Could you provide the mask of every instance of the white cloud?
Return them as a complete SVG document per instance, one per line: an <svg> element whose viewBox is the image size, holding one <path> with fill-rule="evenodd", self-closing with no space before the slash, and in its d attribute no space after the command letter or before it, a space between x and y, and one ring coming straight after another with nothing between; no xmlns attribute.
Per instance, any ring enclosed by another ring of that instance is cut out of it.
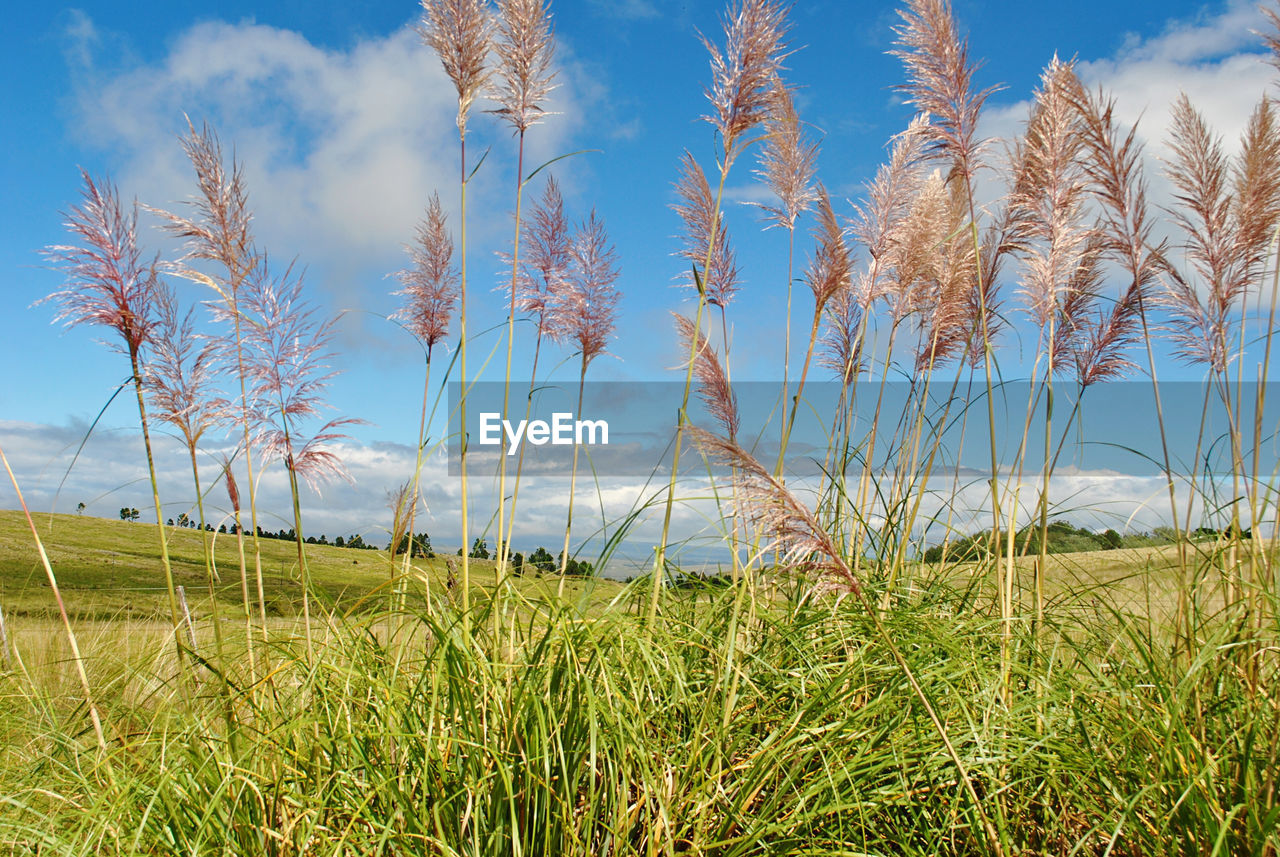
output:
<svg viewBox="0 0 1280 857"><path fill-rule="evenodd" d="M1260 39L1253 31L1265 29L1263 16L1253 2L1231 0L1223 11L1192 20L1171 22L1160 35L1143 40L1133 35L1113 57L1082 59L1076 66L1081 80L1092 92L1103 91L1114 103L1115 116L1122 131L1136 127L1136 139L1143 148L1143 165L1153 242L1168 241L1173 248L1186 242L1165 211L1176 206L1174 188L1164 174L1174 103L1184 92L1220 140L1229 158L1237 153L1250 116L1264 95L1275 97L1276 71L1265 62ZM984 115L982 132L997 147L1023 133L1032 102L1028 99L1016 104L991 107ZM1006 191L1002 181L988 174L981 179L977 191L980 201L988 206Z"/></svg>
<svg viewBox="0 0 1280 857"><path fill-rule="evenodd" d="M143 520L155 520L141 436L137 429L98 427L89 437L87 423L57 426L0 419L0 444L11 464L32 512L72 512L81 501L90 515L114 519L121 507L139 508ZM398 444L345 442L333 445L352 481L334 480L322 486L319 497L304 486L301 501L305 535L360 533L370 543L386 544L391 518L389 495L414 473L414 448ZM579 473L572 548L575 552L589 539L581 555L592 560L604 546L600 534L603 519L609 534L639 506L659 495L665 498L665 487L630 478L601 478L598 483ZM526 474L521 484L514 545L525 552L540 544L557 554L563 542L569 484L566 477L532 477ZM449 474L445 457L441 453L425 459L419 485L423 506L414 528L430 532L437 547L457 546L461 529L459 479ZM186 513L195 519L195 495L186 448L174 437L153 433L153 450L165 520ZM260 526L268 530L293 529L291 496L287 476L278 461L267 464L254 460ZM207 520L216 526L231 519L231 508L220 471L220 458L234 452L234 443L208 438L199 457ZM486 531L490 546L496 542L496 522L488 520L497 506L496 476L473 466L469 497L469 540ZM693 501L681 503L673 513L673 532L681 539L703 527L711 512L711 503ZM655 505L635 523L627 548L645 553L661 535L661 506ZM236 477L247 515L248 479L242 461L237 461ZM707 497L706 489L691 485L689 495ZM0 491L0 505L16 506L16 496L6 500Z"/></svg>
<svg viewBox="0 0 1280 857"><path fill-rule="evenodd" d="M295 32L249 22L196 24L181 34L159 61L113 71L91 50L98 39L92 20L79 15L75 32L67 34L70 49L84 57L75 104L77 133L89 143L109 150L121 165L115 178L123 191L157 207L174 207L195 192L191 171L178 144L188 114L197 125L206 120L220 133L226 155L232 152L244 165L258 243L278 258L300 257L342 306L365 306L372 281L379 295L387 290L378 277L402 265L401 244L409 239L432 191L439 190L447 209L456 202L458 177L456 94L435 56L407 25L387 36L365 39L344 50L324 49ZM585 110L608 95L599 81L579 70L568 51L560 50L558 85L546 105L553 115L529 134L525 165L540 163L569 149L569 137L582 128ZM470 190L478 210L502 212L510 208L514 153L508 128L481 114L490 105L480 101L473 110L469 143L473 163L490 142L493 150ZM492 217L473 223L473 239L483 258L484 244L505 238L506 218Z"/></svg>
<svg viewBox="0 0 1280 857"><path fill-rule="evenodd" d="M72 468L56 502L56 512L73 512L80 501L87 504L86 514L114 519L121 507L137 507L146 521L154 516L140 434L132 429L99 430L90 438L73 467L71 461L88 428L82 424L55 426L0 420L0 440L32 512L55 511L55 495L68 468ZM646 572L662 532L666 487L665 478L602 477L597 481L579 473L571 550L593 561L621 525L629 529L609 567L612 574L623 577ZM334 536L359 533L371 544L386 545L391 519L388 497L414 471L414 449L391 443L335 445L353 480L324 485L321 498L305 489L301 501L305 534ZM1050 485L1050 514L1094 530L1145 531L1169 522L1167 487L1163 477L1061 467ZM726 513L730 501L726 486L721 485L719 503L705 475L690 474L681 479L671 521L669 557L687 569L710 568L727 561L727 529L737 517ZM953 532L970 533L992 526L986 476L968 473L953 492L953 473L939 471L930 479L920 507L916 535L929 520L928 542L941 540L949 523ZM557 555L563 543L569 483L566 477L526 476L522 479L513 545L526 553L541 544ZM425 461L419 486L424 505L414 529L430 533L437 548L454 551L460 542L460 480L449 475L443 454ZM195 513L195 498L186 450L176 439L163 435L152 438L165 519ZM257 461L260 526L271 531L294 528L286 473L276 461L263 469ZM486 531L490 548L496 543L496 479L491 472L471 471L469 540ZM229 503L219 472L218 456L233 450L217 448L215 439L200 459L207 520L216 525L231 521ZM1017 498L1019 526L1031 520L1039 492L1039 479L1031 474L1019 487L1002 480L1006 516ZM814 479L798 476L787 485L812 507ZM1178 485L1179 513L1184 514L1191 495L1186 485ZM237 468L241 494L247 497L247 479L242 466ZM872 520L883 520L883 508L863 509ZM1197 502L1191 520L1200 521L1201 505Z"/></svg>
<svg viewBox="0 0 1280 857"><path fill-rule="evenodd" d="M1235 151L1253 108L1274 83L1275 71L1264 62L1259 38L1252 31L1263 29L1264 18L1253 3L1232 0L1221 14L1190 21L1172 22L1161 35L1145 40L1132 36L1114 57L1081 60L1076 67L1083 82L1092 89L1100 88L1115 99L1117 117L1124 126L1137 125L1139 138L1147 145L1149 155L1161 156L1171 123L1170 109L1180 93L1185 93L1223 140L1229 151ZM991 109L985 118L985 134L1009 140L1022 131L1032 102L1028 100ZM1149 159L1149 177L1159 186L1158 163Z"/></svg>

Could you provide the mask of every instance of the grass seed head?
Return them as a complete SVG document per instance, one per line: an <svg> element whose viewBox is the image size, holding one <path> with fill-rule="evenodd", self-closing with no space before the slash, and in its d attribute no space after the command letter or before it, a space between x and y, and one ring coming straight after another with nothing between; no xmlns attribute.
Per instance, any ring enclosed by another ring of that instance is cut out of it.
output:
<svg viewBox="0 0 1280 857"><path fill-rule="evenodd" d="M123 341L112 346L135 356L150 339L156 323L155 314L159 283L156 261L145 261L137 244L137 203L128 208L121 203L117 190L110 182L95 182L87 172L81 171L84 184L81 203L64 214L66 227L76 244L50 245L42 253L65 277L64 287L43 299L54 301L58 308L54 319L70 327L86 324L105 326L115 331Z"/></svg>

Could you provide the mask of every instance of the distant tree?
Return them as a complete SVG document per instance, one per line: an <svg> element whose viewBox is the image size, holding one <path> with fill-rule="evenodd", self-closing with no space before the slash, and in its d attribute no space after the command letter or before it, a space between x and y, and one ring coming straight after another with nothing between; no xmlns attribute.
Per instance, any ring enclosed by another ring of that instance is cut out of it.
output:
<svg viewBox="0 0 1280 857"><path fill-rule="evenodd" d="M77 513L81 515L86 508L86 504L83 502L79 502L77 506Z"/></svg>
<svg viewBox="0 0 1280 857"><path fill-rule="evenodd" d="M227 534L228 530L226 524L221 524L218 529L218 534Z"/></svg>
<svg viewBox="0 0 1280 857"><path fill-rule="evenodd" d="M136 508L122 507L119 514L122 521L137 521L140 517L140 511Z"/></svg>
<svg viewBox="0 0 1280 857"><path fill-rule="evenodd" d="M174 519L170 518L167 521L167 526L173 527L175 523Z"/></svg>
<svg viewBox="0 0 1280 857"><path fill-rule="evenodd" d="M471 558L484 559L490 559L490 554L487 546L487 542L484 537L477 537L474 542L469 555Z"/></svg>
<svg viewBox="0 0 1280 857"><path fill-rule="evenodd" d="M580 576L585 577L594 575L594 569L592 564L588 562L578 560L571 557L565 561L563 552L557 557L556 566L564 569L565 576Z"/></svg>
<svg viewBox="0 0 1280 857"><path fill-rule="evenodd" d="M429 536L426 532L413 535L413 556L421 558L433 558L435 554L431 545ZM409 534L404 534L395 550L396 555L402 555L409 549L410 541Z"/></svg>
<svg viewBox="0 0 1280 857"><path fill-rule="evenodd" d="M520 552L516 552L511 555L511 570L513 574L518 575L523 574L524 558Z"/></svg>
<svg viewBox="0 0 1280 857"><path fill-rule="evenodd" d="M1104 549L1117 549L1123 546L1123 540L1119 533L1113 529L1107 529L1102 533L1101 537L1104 544Z"/></svg>
<svg viewBox="0 0 1280 857"><path fill-rule="evenodd" d="M342 548L345 547L345 541L343 536L339 535L336 538L334 543L336 547Z"/></svg>
<svg viewBox="0 0 1280 857"><path fill-rule="evenodd" d="M541 571L546 572L550 572L556 568L556 563L554 558L545 547L540 546L528 557L528 564Z"/></svg>

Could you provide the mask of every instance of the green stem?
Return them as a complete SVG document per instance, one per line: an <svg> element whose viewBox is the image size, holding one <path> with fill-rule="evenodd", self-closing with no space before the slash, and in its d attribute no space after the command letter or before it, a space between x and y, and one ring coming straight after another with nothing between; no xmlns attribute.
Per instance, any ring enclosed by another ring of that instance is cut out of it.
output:
<svg viewBox="0 0 1280 857"><path fill-rule="evenodd" d="M523 165L525 130L519 130L515 219L507 331L506 363L504 381L503 418L508 416L514 332L520 242L521 210L524 184ZM501 633L501 613L502 589L505 583L505 572L510 536L506 528L506 455L499 455L499 466L498 544L496 552L495 587L492 615L495 652ZM514 525L515 511L513 502L510 524Z"/></svg>
<svg viewBox="0 0 1280 857"><path fill-rule="evenodd" d="M151 443L138 357L136 349L131 349L130 357L147 461L156 519L156 525L159 542L162 567L169 603L180 672L185 670L185 655L179 632L181 621L172 570L169 555Z"/></svg>
<svg viewBox="0 0 1280 857"><path fill-rule="evenodd" d="M467 201L466 144L465 129L460 134L460 159L461 173L460 196L460 287L459 320L460 338L459 347L461 396L459 404L460 412L460 472L461 494L460 524L462 545L461 568L461 591L462 621L464 637L469 640L471 635L469 546L468 541L468 485L467 462L468 441L466 416L467 382L467 363L466 299L467 291Z"/></svg>
<svg viewBox="0 0 1280 857"><path fill-rule="evenodd" d="M229 665L224 656L221 622L216 589L216 569L211 537L206 525L196 452L196 438L188 438L187 443L192 469L208 587L216 658L219 666L223 699L224 716L233 753L238 757L238 738L229 677Z"/></svg>
<svg viewBox="0 0 1280 857"><path fill-rule="evenodd" d="M560 576L557 588L557 598L563 598L565 577L569 558L570 539L576 482L576 474L580 447L575 438L568 505L568 511L563 550L561 555ZM585 374L588 362L584 354L581 367L577 413L581 415L585 382Z"/></svg>
<svg viewBox="0 0 1280 857"><path fill-rule="evenodd" d="M652 590L647 620L651 628L656 621L660 593L665 579L666 554L675 489L678 476L678 466L691 391L698 338L704 310L707 303L705 274L710 268L717 241L723 196L732 149L732 141L726 141L726 157L720 171L720 177L710 227L708 246L701 275L695 270L696 285L698 290L698 301L694 322L694 336L691 341L681 406L677 415L677 426L660 543L655 552Z"/></svg>

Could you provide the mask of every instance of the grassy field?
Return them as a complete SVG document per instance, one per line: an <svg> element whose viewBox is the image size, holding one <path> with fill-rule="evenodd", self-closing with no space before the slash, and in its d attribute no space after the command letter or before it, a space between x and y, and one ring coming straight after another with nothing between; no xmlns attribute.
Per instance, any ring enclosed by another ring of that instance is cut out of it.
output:
<svg viewBox="0 0 1280 857"><path fill-rule="evenodd" d="M219 535L210 569L197 531L60 515L38 520L47 568L19 513L0 511L0 604L8 630L0 671L0 852L23 857L237 857L907 855L1250 855L1280 855L1280 595L1274 537L1279 486L1266 394L1280 302L1280 115L1264 96L1231 155L1187 99L1174 104L1165 176L1177 192L1168 211L1147 202L1141 138L1058 57L1046 65L1021 134L999 146L978 136L986 96L948 1L905 0L893 38L906 75L899 94L917 113L856 205L839 213L815 174L817 148L784 80L789 8L773 0L734 0L721 42L709 37L711 173L686 149L674 191L691 313L674 324L684 382L664 482L603 528L607 554L652 555L651 571L631 582L513 574L505 561L422 560L405 570L377 551L261 541L261 600L251 552L246 595L233 539ZM46 257L68 280L54 297L60 320L108 328L130 363L143 438L162 421L182 435L193 464L208 431L229 433L225 485L236 511L264 512L248 486L268 468L289 477L294 529L301 533L304 483L343 473L335 442L349 419L321 423L335 327L308 304L296 269L273 271L251 232L246 172L206 125L181 138L199 193L178 214L151 210L185 245L162 271L212 288L214 334L197 336L137 242L138 226L113 187L85 175L84 199L64 217L77 245L50 245ZM554 76L549 8L540 1L423 0L422 35L458 91L458 217L433 197L399 280L400 320L426 356L415 465L392 494L388 531L414 533L433 385L478 379L467 367L467 185L486 157L465 145L471 105L489 94L518 149L510 281L501 309L503 337L511 402L525 401L512 341L534 335L528 402L535 396L539 348L566 347L585 386L589 365L632 320L618 319L617 257L596 214L572 229L556 184L523 158ZM784 344L780 407L766 426L743 426L729 367L738 273L723 214L751 152L776 204L762 210L803 246L751 280L787 284ZM1074 443L1114 445L1115 438L1074 436L1094 385L1137 376L1155 395L1156 435L1138 455L1167 477L1142 508L1167 523L1167 547L1124 547L1140 535L1069 529L1058 513L1119 522L1119 494L1092 507L1059 489ZM463 442L458 471L459 542L483 533L510 550L523 461L503 455L488 473ZM787 449L812 366L840 380L814 478L790 475ZM1207 377L1194 456L1171 453L1157 375L1175 358ZM723 535L726 573L705 581L682 566L680 520L692 508ZM1001 350L1030 374L1025 408L1001 396ZM986 530L924 564L922 537L964 526ZM582 524L575 446L564 531L565 557ZM702 474L682 472L682 449L725 464L708 492ZM1050 532L1119 549L1055 553ZM1269 11L1268 59L1280 70L1280 12ZM765 462L738 441L756 435L779 441ZM475 481L497 481L496 509L480 507ZM901 377L907 396L882 410L887 384ZM149 444L153 508L164 508ZM1004 192L980 204L976 177Z"/></svg>
<svg viewBox="0 0 1280 857"><path fill-rule="evenodd" d="M1057 556L1048 623L1037 630L1022 616L1006 635L987 565L914 566L880 622L856 605L815 600L789 581L664 593L656 625L644 622L648 583L597 582L560 602L551 578L519 578L496 615L479 576L473 631L463 634L455 599L404 610L343 610L382 585L386 559L364 551L349 571L347 549L315 548L315 585L332 593L336 609L316 608L314 649L308 651L289 585L280 582L274 596L292 606L272 620L251 667L240 621L227 622L221 659L214 657L209 622L198 619L196 649L204 660L182 677L159 592L124 607L116 588L154 582L146 526L66 516L55 519L49 553L77 584L66 593L110 749L97 752L62 629L40 603L48 600L11 513L5 513L4 596L14 658L0 677L0 839L12 854L757 854L1272 854L1280 839L1273 799L1278 762L1276 709L1255 682L1271 682L1272 659L1255 674L1229 652L1277 638L1273 625L1255 629L1207 607L1195 641L1179 651L1150 618L1149 604L1170 602L1179 588L1168 548ZM194 590L198 533L176 533L173 547ZM288 544L264 542L264 555L287 565Z"/></svg>
<svg viewBox="0 0 1280 857"><path fill-rule="evenodd" d="M71 515L44 515L37 521L70 611L79 618L100 620L168 618L168 607L154 525ZM341 610L380 609L372 600L388 593L391 570L388 552L309 544L307 550L314 590ZM53 616L56 610L25 519L20 511L0 510L0 606L7 616ZM290 541L260 539L264 590L270 615L290 617L302 609L296 546ZM198 530L169 527L168 543L175 584L183 586L193 611L206 616L209 593L201 534ZM243 619L238 552L235 536L211 533L219 579L216 590L223 615ZM413 599L423 601L426 587L445 594L448 574L444 556L414 559ZM613 598L621 587L612 581L569 578L565 584L571 598L585 596L590 603ZM558 579L532 575L521 579L521 587L536 599L555 589ZM472 560L476 583L492 588L495 565L493 560ZM248 572L254 594L252 544L248 544Z"/></svg>
<svg viewBox="0 0 1280 857"><path fill-rule="evenodd" d="M71 515L39 516L41 535L73 615L83 620L167 619L168 609L153 525ZM1049 556L1048 591L1051 596L1089 597L1120 609L1168 619L1178 592L1178 548L1170 546L1054 554ZM381 610L375 598L388 595L392 573L387 552L307 544L313 587L341 612ZM28 615L53 618L55 609L22 512L0 509L0 606L8 617ZM302 610L295 544L286 540L260 540L265 594L270 616L292 617ZM184 586L192 610L199 616L208 616L208 589L201 534L193 529L169 528L169 549L176 584ZM243 619L236 537L223 534L212 537L220 580L215 590L225 617ZM566 598L592 613L620 595L624 585L608 578L569 578L565 582ZM430 559L414 558L411 591L415 603L425 603L426 589L446 594L448 571L443 554ZM514 587L533 602L547 599L557 587L558 575L531 574L513 579ZM493 589L494 560L473 560L474 579L482 592ZM972 575L981 581L983 565L959 562L948 566L952 583ZM1219 549L1211 542L1191 546L1191 555L1200 565L1208 562ZM1018 560L1023 585L1029 582L1033 558ZM930 566L915 564L906 580L930 576ZM252 584L252 553L249 547L249 573Z"/></svg>

